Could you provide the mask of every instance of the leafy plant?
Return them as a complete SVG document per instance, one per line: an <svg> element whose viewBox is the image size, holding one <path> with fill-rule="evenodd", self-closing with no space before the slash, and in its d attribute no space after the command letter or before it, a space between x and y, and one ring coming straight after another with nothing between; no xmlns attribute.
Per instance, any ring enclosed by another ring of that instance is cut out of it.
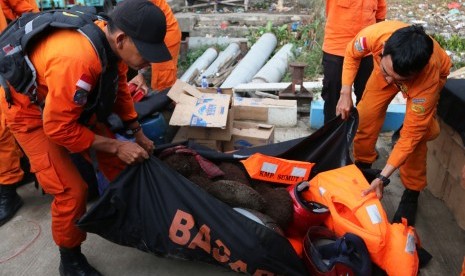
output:
<svg viewBox="0 0 465 276"><path fill-rule="evenodd" d="M185 57L181 57L181 55L178 59L178 77L181 76L208 48L213 47L219 52L223 50L224 50L225 46L221 45L205 45L198 48L188 50L186 55Z"/></svg>
<svg viewBox="0 0 465 276"><path fill-rule="evenodd" d="M254 9L262 10L263 9L268 9L271 5L271 1L258 1L260 2L256 2L251 5L251 8Z"/></svg>
<svg viewBox="0 0 465 276"><path fill-rule="evenodd" d="M465 38L459 36L455 34L451 35L451 37L447 38L442 35L438 34L433 34L432 37L440 44L443 49L454 52L460 54L464 52L465 52ZM465 66L465 61L454 61L452 70L450 71L453 71Z"/></svg>
<svg viewBox="0 0 465 276"><path fill-rule="evenodd" d="M439 34L433 34L432 36L441 46L442 47L447 50L459 52L465 51L465 38L461 37L458 35L454 34L448 39L443 36Z"/></svg>
<svg viewBox="0 0 465 276"><path fill-rule="evenodd" d="M269 32L274 34L278 41L278 45L281 46L291 42L293 45L294 60L290 61L296 61L303 62L307 64L304 75L304 80L313 80L322 73L321 63L322 53L321 43L322 45L324 27L322 26L322 22L318 20L309 23L295 22L278 26L274 26L270 20L265 26L250 31L248 38L250 46L256 43L257 40L264 34ZM291 75L287 72L282 81L291 81ZM275 52L279 50L281 47L276 47Z"/></svg>

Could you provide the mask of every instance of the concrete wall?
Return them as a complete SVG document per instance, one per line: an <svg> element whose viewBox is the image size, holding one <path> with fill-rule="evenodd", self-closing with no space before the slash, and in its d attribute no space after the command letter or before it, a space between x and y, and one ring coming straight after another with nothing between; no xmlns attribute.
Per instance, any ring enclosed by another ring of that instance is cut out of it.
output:
<svg viewBox="0 0 465 276"><path fill-rule="evenodd" d="M324 20L325 1L321 0L298 0L302 7L309 12L299 13L293 14L292 11L288 13L280 13L275 11L271 12L264 11L260 12L230 13L222 13L220 17L217 13L176 12L176 17L181 27L182 32L189 33L189 37L217 37L221 36L236 37L247 37L250 28L258 28L266 25L268 21L272 21L276 26L299 21L310 21L319 19ZM171 0L172 7L180 5L179 0ZM264 2L259 0L251 0L254 2ZM227 26L222 28L220 26Z"/></svg>

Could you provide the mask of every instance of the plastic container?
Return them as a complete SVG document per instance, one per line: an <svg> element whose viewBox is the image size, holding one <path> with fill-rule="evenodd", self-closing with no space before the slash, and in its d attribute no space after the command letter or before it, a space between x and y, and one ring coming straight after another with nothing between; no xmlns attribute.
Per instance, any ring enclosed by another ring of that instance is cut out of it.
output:
<svg viewBox="0 0 465 276"><path fill-rule="evenodd" d="M208 86L208 82L206 78L206 76L202 76L201 83L201 87L203 88L207 88Z"/></svg>
<svg viewBox="0 0 465 276"><path fill-rule="evenodd" d="M168 125L162 114L157 112L145 118L140 121L142 129L145 135L157 145L161 145L166 143L165 139Z"/></svg>

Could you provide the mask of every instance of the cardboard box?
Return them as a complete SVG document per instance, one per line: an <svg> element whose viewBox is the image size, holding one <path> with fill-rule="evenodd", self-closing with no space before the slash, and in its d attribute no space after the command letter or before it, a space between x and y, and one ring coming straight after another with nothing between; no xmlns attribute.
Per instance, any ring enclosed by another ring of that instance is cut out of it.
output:
<svg viewBox="0 0 465 276"><path fill-rule="evenodd" d="M232 105L235 112L235 120L250 120L264 122L278 126L293 126L297 124L297 100L281 100L265 98L252 98L234 97Z"/></svg>
<svg viewBox="0 0 465 276"><path fill-rule="evenodd" d="M427 143L428 151L430 151L433 153L443 166L447 168L449 165L450 157L452 148L451 146L452 140L450 134L449 134L445 131L443 127L443 123L440 123L440 126L441 130L439 136L435 139Z"/></svg>
<svg viewBox="0 0 465 276"><path fill-rule="evenodd" d="M221 151L219 152L223 151L223 146L222 142L217 140L199 139L189 139L191 140L197 144L201 145L214 150Z"/></svg>
<svg viewBox="0 0 465 276"><path fill-rule="evenodd" d="M229 151L263 145L272 143L274 138L274 125L256 123L250 122L234 121L233 124L232 137L230 141L223 143L223 147L224 151Z"/></svg>
<svg viewBox="0 0 465 276"><path fill-rule="evenodd" d="M194 127L184 127L188 130L186 134L188 139L214 140L223 141L230 141L232 137L233 124L234 116L234 111L230 110L228 113L227 123L225 128L216 128Z"/></svg>
<svg viewBox="0 0 465 276"><path fill-rule="evenodd" d="M188 130L187 127L180 127L177 132L175 136L173 138L171 142L171 143L175 143L187 141L188 139L187 134Z"/></svg>
<svg viewBox="0 0 465 276"><path fill-rule="evenodd" d="M215 150L221 151L223 150L223 146L221 141L217 140L201 139L190 139L188 138L188 134L189 130L188 127L180 127L178 131L172 141L172 143L175 143L187 141L193 141L198 144L202 145Z"/></svg>
<svg viewBox="0 0 465 276"><path fill-rule="evenodd" d="M465 163L465 148L462 140L456 132L451 127L440 120L440 125L441 131L439 137L428 143L427 176L427 180L428 184L427 188L435 196L443 200L445 204L452 212L459 226L465 230L465 201L462 199L465 198L465 190L461 185L461 171Z"/></svg>
<svg viewBox="0 0 465 276"><path fill-rule="evenodd" d="M198 87L197 88L200 92L205 93L217 94L217 88L213 87L204 88ZM222 94L233 95L233 89L231 88L221 88L221 90Z"/></svg>
<svg viewBox="0 0 465 276"><path fill-rule="evenodd" d="M169 123L170 125L179 126L188 126L205 127L226 128L227 118L231 97L232 96L225 94L221 94L203 93L194 87L178 79L168 93L168 95L176 104L176 105Z"/></svg>
<svg viewBox="0 0 465 276"><path fill-rule="evenodd" d="M447 188L444 195L444 201L453 214L456 220L458 225L463 229L465 229L465 200L463 200L465 197L465 189L461 186L460 182L460 178L453 177L449 172L446 177L447 186L445 187Z"/></svg>
<svg viewBox="0 0 465 276"><path fill-rule="evenodd" d="M427 184L428 182L427 188L434 196L440 199L443 199L446 185L447 185L446 180L447 168L444 167L436 157L435 155L428 151L427 158Z"/></svg>

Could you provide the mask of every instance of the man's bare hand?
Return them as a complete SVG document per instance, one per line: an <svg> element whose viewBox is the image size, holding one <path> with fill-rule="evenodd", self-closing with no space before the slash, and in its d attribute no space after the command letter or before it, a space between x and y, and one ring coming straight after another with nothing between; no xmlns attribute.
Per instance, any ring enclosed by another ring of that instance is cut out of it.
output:
<svg viewBox="0 0 465 276"><path fill-rule="evenodd" d="M146 150L146 152L150 155L152 155L155 148L154 142L145 136L145 135L141 130L135 134L135 139L136 143Z"/></svg>
<svg viewBox="0 0 465 276"><path fill-rule="evenodd" d="M350 86L342 86L340 95L336 108L336 116L341 115L342 119L345 120L348 118L350 110L352 109L353 105L353 103L351 95L352 91Z"/></svg>
<svg viewBox="0 0 465 276"><path fill-rule="evenodd" d="M362 195L363 197L367 195L372 192L375 192L378 199L382 199L383 195L384 187L383 182L379 179L377 178L373 180L370 185L370 188L367 189L362 191Z"/></svg>
<svg viewBox="0 0 465 276"><path fill-rule="evenodd" d="M120 159L125 163L129 165L140 162L144 161L144 160L149 158L149 155L147 151L138 144L133 142L125 141L120 141L120 142L117 147L116 156Z"/></svg>

